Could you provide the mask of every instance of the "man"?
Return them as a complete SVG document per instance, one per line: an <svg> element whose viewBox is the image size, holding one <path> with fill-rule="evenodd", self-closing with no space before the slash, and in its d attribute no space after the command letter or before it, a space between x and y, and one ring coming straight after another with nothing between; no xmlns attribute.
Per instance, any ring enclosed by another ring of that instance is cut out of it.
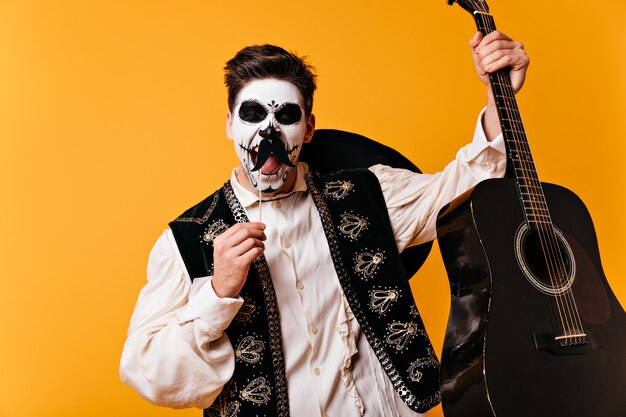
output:
<svg viewBox="0 0 626 417"><path fill-rule="evenodd" d="M456 158L440 174L424 175L379 165L364 169L319 176L297 161L302 145L312 139L315 123L312 108L315 80L310 67L300 58L272 45L244 48L225 66L230 105L225 128L241 163L224 187L173 221L154 246L148 266L148 282L139 296L121 361L121 377L151 403L173 407L201 407L209 416L393 416L415 416L439 403L438 364L411 295L398 253L407 247L434 239L436 214L444 204L483 179L504 175L504 150L493 97L488 93L487 109L480 116L473 142L460 150ZM523 46L497 31L483 38L478 32L470 42L479 77L487 83L487 73L510 66L515 91L522 87L528 62Z"/></svg>

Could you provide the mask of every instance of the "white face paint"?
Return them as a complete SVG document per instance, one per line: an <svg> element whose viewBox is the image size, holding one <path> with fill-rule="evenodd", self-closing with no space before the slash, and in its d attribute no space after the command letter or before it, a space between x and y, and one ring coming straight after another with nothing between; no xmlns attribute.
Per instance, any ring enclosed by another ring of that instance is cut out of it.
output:
<svg viewBox="0 0 626 417"><path fill-rule="evenodd" d="M296 168L283 164L273 153L267 160L261 169L257 171L252 171L257 161L258 144L264 139L262 135L267 136L267 132L272 132L275 138L274 142L279 137L289 160L295 165L307 134L307 127L302 99L297 87L288 81L273 79L262 79L248 82L239 93L233 109L227 131L229 139L234 141L235 149L242 168L254 188L260 190L259 175L262 175L262 193L273 193L286 190L281 189L295 174Z"/></svg>

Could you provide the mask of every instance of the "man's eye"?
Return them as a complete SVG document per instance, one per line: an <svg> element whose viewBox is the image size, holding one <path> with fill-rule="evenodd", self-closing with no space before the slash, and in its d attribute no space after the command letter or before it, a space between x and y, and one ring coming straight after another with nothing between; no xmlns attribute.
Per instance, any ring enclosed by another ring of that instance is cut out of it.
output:
<svg viewBox="0 0 626 417"><path fill-rule="evenodd" d="M287 125L291 125L296 123L300 121L302 112L299 106L292 103L288 103L281 107L276 113L276 119L280 124Z"/></svg>
<svg viewBox="0 0 626 417"><path fill-rule="evenodd" d="M243 113L242 118L247 121L253 122L257 121L261 121L265 118L264 115L256 111L251 110Z"/></svg>
<svg viewBox="0 0 626 417"><path fill-rule="evenodd" d="M263 121L267 116L267 112L265 108L257 102L253 101L248 101L241 104L239 111L239 115L240 119L246 122L251 123L258 123Z"/></svg>

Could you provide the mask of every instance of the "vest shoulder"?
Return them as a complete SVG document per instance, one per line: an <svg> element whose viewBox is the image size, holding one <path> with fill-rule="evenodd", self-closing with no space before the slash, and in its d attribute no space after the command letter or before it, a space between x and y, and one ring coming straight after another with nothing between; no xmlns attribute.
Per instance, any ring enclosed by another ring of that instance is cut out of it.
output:
<svg viewBox="0 0 626 417"><path fill-rule="evenodd" d="M376 175L367 168L353 168L349 169L346 169L319 174L317 175L321 181L335 180L342 179L352 179L373 180L378 182Z"/></svg>
<svg viewBox="0 0 626 417"><path fill-rule="evenodd" d="M204 223L208 220L216 206L219 199L219 196L222 191L223 187L214 192L204 199L195 205L189 208L171 222L170 225L174 223Z"/></svg>

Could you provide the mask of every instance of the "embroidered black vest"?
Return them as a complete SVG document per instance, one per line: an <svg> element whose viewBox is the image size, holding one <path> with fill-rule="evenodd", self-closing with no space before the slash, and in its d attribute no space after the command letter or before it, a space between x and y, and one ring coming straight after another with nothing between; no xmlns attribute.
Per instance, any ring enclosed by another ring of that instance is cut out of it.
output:
<svg viewBox="0 0 626 417"><path fill-rule="evenodd" d="M355 169L319 176L309 172L306 177L308 188L320 215L336 272L345 295L356 319L398 394L409 407L418 412L424 412L439 403L439 365L413 299L401 259L393 235L384 199L377 178L368 169ZM233 346L236 364L234 374L212 406L204 411L204 416L289 416L284 360L282 350L279 312L273 285L265 259L261 257L254 262L241 294L244 304L226 332ZM187 269L192 279L213 274L213 239L234 223L249 221L228 181L221 189L171 222L170 226Z"/></svg>

